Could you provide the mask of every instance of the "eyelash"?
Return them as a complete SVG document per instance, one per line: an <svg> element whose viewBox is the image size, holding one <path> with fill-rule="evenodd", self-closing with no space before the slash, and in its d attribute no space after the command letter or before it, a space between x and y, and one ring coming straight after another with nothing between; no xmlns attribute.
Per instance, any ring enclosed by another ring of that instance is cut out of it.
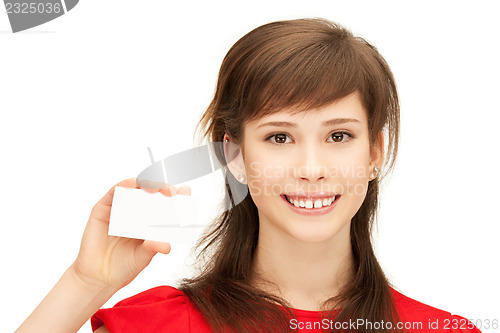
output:
<svg viewBox="0 0 500 333"><path fill-rule="evenodd" d="M340 142L335 142L333 143L344 144L350 142L355 136L348 132L344 131L334 131L336 132L332 132L329 136L330 137L334 134L338 134L338 133L342 134L346 134L350 138L346 141ZM290 136L288 133L284 132L277 132L271 134L266 137L265 142L270 141L271 138L279 134L284 134L290 137ZM274 145L278 145L280 146L286 144L284 143L280 143L272 142L273 141L269 142Z"/></svg>

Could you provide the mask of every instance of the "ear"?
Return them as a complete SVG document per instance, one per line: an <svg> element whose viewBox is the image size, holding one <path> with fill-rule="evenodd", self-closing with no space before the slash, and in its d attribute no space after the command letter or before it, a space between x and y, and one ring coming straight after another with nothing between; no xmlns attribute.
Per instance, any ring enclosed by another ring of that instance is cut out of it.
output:
<svg viewBox="0 0 500 333"><path fill-rule="evenodd" d="M370 159L370 168L372 169L376 166L380 169L384 159L384 138L383 133L384 132L380 131L375 142L371 148Z"/></svg>
<svg viewBox="0 0 500 333"><path fill-rule="evenodd" d="M245 184L247 183L246 174L243 157L242 150L239 145L234 142L226 133L223 140L224 142L224 153L227 164L229 169L232 174L240 183ZM244 178L240 177L241 174ZM228 142L225 141L228 140Z"/></svg>

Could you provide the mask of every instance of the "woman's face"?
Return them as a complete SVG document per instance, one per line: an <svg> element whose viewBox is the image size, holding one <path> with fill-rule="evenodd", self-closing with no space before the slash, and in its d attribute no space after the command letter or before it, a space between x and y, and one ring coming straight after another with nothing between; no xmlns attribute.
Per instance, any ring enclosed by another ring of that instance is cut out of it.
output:
<svg viewBox="0 0 500 333"><path fill-rule="evenodd" d="M357 212L365 198L370 174L374 166L381 166L381 154L375 151L370 155L369 136L366 112L363 107L358 93L354 93L324 108L291 116L287 109L245 124L243 139L243 159L244 169L250 194L258 209L261 227L283 233L303 242L314 243L331 239L342 229L349 228L351 219ZM320 210L327 210L321 214L310 215ZM312 199L310 194L321 196ZM289 203L286 198L293 200L294 204Z"/></svg>

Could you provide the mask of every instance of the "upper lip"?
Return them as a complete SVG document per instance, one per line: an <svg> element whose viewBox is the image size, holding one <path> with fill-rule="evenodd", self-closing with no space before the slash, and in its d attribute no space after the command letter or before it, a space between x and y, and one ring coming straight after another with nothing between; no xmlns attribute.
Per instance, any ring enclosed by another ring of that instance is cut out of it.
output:
<svg viewBox="0 0 500 333"><path fill-rule="evenodd" d="M307 192L297 192L293 193L282 193L288 197L299 197L307 199L324 198L328 198L332 197L336 195L336 193L330 192L313 192L315 193Z"/></svg>

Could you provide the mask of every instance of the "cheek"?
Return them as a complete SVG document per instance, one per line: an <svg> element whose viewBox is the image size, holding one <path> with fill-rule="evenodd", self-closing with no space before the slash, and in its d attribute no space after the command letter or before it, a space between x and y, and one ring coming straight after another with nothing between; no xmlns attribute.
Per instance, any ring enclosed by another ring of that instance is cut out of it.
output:
<svg viewBox="0 0 500 333"><path fill-rule="evenodd" d="M285 191L282 184L283 179L286 175L286 167L282 165L279 161L275 161L271 159L262 159L256 160L249 159L245 164L249 191L254 199L258 199L259 196L279 195Z"/></svg>
<svg viewBox="0 0 500 333"><path fill-rule="evenodd" d="M344 159L343 162L338 165L337 172L339 184L342 184L342 193L351 197L359 197L362 201L366 195L368 187L369 173L369 156L367 151L360 150L358 153L351 155L348 159Z"/></svg>

